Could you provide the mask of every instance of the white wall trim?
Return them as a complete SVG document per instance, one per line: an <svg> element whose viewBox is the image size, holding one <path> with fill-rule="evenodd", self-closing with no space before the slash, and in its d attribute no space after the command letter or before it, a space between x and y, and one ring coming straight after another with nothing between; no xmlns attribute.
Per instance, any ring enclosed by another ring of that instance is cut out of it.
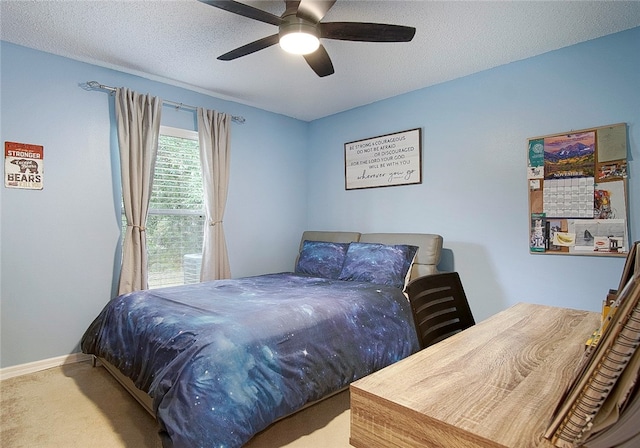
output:
<svg viewBox="0 0 640 448"><path fill-rule="evenodd" d="M71 354L47 359L8 367L0 369L0 381L11 378L44 370L51 368L73 363L89 361L92 359L92 356L84 353L73 353Z"/></svg>

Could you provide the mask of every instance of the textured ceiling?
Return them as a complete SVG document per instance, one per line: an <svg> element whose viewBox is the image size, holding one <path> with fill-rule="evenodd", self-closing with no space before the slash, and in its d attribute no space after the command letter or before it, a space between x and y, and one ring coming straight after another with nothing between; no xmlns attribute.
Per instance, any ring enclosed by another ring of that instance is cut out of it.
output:
<svg viewBox="0 0 640 448"><path fill-rule="evenodd" d="M322 21L359 21L397 24L417 27L416 37L410 43L371 43L322 40L335 66L335 74L321 79L309 68L302 57L286 54L277 45L233 61L217 61L216 57L237 47L277 32L277 27L219 10L195 0L116 0L104 1L86 0L45 1L0 0L1 40L181 86L219 97L308 121L400 94L450 80L640 25L640 1L426 1L361 1L339 0ZM253 6L279 15L285 10L283 1L244 1Z"/></svg>

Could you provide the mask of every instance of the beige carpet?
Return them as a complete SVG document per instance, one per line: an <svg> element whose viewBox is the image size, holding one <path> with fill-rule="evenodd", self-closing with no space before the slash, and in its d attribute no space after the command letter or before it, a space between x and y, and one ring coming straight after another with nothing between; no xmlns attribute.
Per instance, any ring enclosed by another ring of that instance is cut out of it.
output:
<svg viewBox="0 0 640 448"><path fill-rule="evenodd" d="M78 447L102 447L153 448L161 447L156 421L101 367L92 368L90 363L81 362L9 379L0 382L1 419L0 424L0 444L1 448ZM346 391L277 423L255 437L245 446L252 448L344 448L349 447L349 395Z"/></svg>

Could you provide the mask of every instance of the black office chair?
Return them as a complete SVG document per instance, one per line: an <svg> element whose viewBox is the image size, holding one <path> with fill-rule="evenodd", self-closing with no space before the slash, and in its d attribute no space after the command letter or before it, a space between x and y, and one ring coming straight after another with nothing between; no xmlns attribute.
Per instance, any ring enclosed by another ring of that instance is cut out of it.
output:
<svg viewBox="0 0 640 448"><path fill-rule="evenodd" d="M441 341L475 324L458 272L445 272L421 277L410 282L407 286L407 291L411 305L421 350L422 349Z"/></svg>

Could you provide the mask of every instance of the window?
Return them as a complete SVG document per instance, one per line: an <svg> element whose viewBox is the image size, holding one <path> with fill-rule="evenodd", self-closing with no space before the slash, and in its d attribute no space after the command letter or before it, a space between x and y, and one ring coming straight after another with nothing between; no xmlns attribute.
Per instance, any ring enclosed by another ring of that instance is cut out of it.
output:
<svg viewBox="0 0 640 448"><path fill-rule="evenodd" d="M149 288L154 288L199 282L202 251L204 216L204 200L198 138L197 132L161 126L159 139L158 152L146 226L146 232L148 255Z"/></svg>

